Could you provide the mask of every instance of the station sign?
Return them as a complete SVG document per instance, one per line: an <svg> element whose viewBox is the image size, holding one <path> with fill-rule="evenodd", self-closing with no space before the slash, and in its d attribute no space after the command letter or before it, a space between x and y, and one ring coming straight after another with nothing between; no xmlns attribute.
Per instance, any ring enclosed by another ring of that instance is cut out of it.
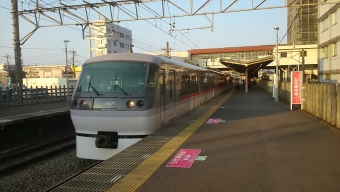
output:
<svg viewBox="0 0 340 192"><path fill-rule="evenodd" d="M300 71L292 71L291 74L291 89L290 91L291 95L290 102L291 110L294 109L301 109L302 99L302 72Z"/></svg>

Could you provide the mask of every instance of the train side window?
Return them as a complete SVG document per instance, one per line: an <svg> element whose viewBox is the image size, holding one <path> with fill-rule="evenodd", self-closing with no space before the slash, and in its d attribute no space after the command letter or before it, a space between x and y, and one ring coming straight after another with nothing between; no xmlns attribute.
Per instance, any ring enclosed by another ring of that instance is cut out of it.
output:
<svg viewBox="0 0 340 192"><path fill-rule="evenodd" d="M159 68L157 65L151 64L150 63L149 69L148 76L146 84L146 90L148 91L153 90L156 86L157 82L156 84L158 78Z"/></svg>
<svg viewBox="0 0 340 192"><path fill-rule="evenodd" d="M188 75L182 75L181 80L181 86L180 95L182 95L189 94L190 92L190 76Z"/></svg>
<svg viewBox="0 0 340 192"><path fill-rule="evenodd" d="M165 90L164 79L164 73L163 71L160 75L159 79L160 89L160 94L163 96L165 92L164 88Z"/></svg>
<svg viewBox="0 0 340 192"><path fill-rule="evenodd" d="M173 91L173 75L169 75L169 89L170 87L169 91L170 91L169 97L172 98L173 93L172 95Z"/></svg>
<svg viewBox="0 0 340 192"><path fill-rule="evenodd" d="M211 81L210 77L204 77L203 80L203 90L211 89L210 88L210 82L211 84L210 80Z"/></svg>

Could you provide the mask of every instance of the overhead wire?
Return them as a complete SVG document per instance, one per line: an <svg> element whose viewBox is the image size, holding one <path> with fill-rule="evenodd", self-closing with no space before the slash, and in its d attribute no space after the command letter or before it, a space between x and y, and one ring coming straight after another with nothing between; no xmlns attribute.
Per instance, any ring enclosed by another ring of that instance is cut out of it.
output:
<svg viewBox="0 0 340 192"><path fill-rule="evenodd" d="M192 42L189 38L185 36L182 32L178 31L183 37L184 35L184 37L198 48L199 48L196 44ZM171 17L170 19L170 23L169 23L161 18L159 19L162 21L163 21L173 27L174 30L175 29L177 28L172 26L171 21ZM150 11L141 6L141 8L142 8L152 14ZM174 38L180 42L182 43L184 42L174 37L172 38ZM169 16L170 18L170 12L169 7L168 5ZM141 5L145 6L144 4Z"/></svg>
<svg viewBox="0 0 340 192"><path fill-rule="evenodd" d="M122 7L120 8L124 9L132 14L136 15L137 16L135 13L129 10L124 7ZM160 27L154 26L157 28L161 31L168 35L169 35L168 32L164 31L165 30L158 28ZM148 22L146 23L150 23L148 24L155 26L153 24L143 18L139 16L139 18L143 19L143 21ZM183 42L182 43L184 44L192 49L193 49L191 46ZM179 39L175 38L176 39L178 40Z"/></svg>

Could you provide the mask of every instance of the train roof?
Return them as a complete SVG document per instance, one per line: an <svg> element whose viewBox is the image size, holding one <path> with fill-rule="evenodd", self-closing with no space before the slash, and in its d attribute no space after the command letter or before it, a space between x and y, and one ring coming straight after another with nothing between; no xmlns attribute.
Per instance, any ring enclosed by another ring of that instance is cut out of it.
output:
<svg viewBox="0 0 340 192"><path fill-rule="evenodd" d="M108 61L115 61L113 60L121 61L139 61L143 62L154 63L160 65L165 64L169 64L173 66L174 67L181 67L194 70L212 72L216 73L220 73L222 72L215 71L201 67L186 63L169 59L164 57L146 54L136 53L114 53L110 54L99 56L87 60L83 63L86 64L99 62Z"/></svg>

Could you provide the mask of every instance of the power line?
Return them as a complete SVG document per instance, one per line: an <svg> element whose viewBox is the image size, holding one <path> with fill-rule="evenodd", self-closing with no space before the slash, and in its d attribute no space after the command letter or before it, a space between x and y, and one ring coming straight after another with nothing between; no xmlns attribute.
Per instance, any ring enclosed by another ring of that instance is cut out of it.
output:
<svg viewBox="0 0 340 192"><path fill-rule="evenodd" d="M167 34L168 35L169 35L168 32L164 31L165 30L158 28L160 27L154 26L157 28L161 31ZM133 14L137 16L136 14L127 9L123 7L120 7L126 10L127 11L128 11ZM155 25L153 25L148 21L139 16L139 17L145 21L146 22L153 26ZM192 49L194 49L192 47L181 41L179 42L181 42Z"/></svg>
<svg viewBox="0 0 340 192"><path fill-rule="evenodd" d="M183 36L189 41L193 44L198 48L200 48L198 46L189 39L181 32L179 31L182 35ZM173 26L172 26L171 21L171 17L170 19L170 23L169 23L161 18L159 19L162 21L163 21L173 27L175 29L177 28ZM152 13L143 7L141 5L141 9L142 8L152 14ZM183 41L181 41L174 37L175 39L184 44ZM168 6L168 10L170 16L170 14L169 5ZM146 7L146 5L142 4L142 5ZM190 45L189 47L191 48Z"/></svg>
<svg viewBox="0 0 340 192"><path fill-rule="evenodd" d="M11 10L12 9L8 8L0 6L0 8L7 9L7 10Z"/></svg>
<svg viewBox="0 0 340 192"><path fill-rule="evenodd" d="M20 48L23 49L32 49L45 50L60 50L60 47L59 49L55 48L49 48L51 49L47 48ZM2 46L0 46L1 47L14 49L14 47Z"/></svg>

